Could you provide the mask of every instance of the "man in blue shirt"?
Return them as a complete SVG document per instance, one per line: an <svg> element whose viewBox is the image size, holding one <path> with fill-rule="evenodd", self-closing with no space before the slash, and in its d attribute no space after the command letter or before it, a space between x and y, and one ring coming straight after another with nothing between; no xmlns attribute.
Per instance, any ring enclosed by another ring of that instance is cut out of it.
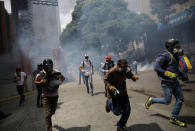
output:
<svg viewBox="0 0 195 131"><path fill-rule="evenodd" d="M180 72L179 63L179 57L183 55L183 51L180 46L179 43L179 41L175 39L169 39L165 44L167 51L166 51L159 56L156 61L155 70L157 72L158 76L162 78L161 84L163 91L163 98L157 98L149 97L145 105L146 109L149 109L150 106L155 103L165 104L167 105L171 103L172 94L174 95L176 99L176 103L173 109L171 119L170 117L170 122L177 125L184 127L187 125L185 123L178 120L177 118L182 107L182 104L184 101L183 93L181 87L179 83L178 78L182 80L186 80L181 70Z"/></svg>

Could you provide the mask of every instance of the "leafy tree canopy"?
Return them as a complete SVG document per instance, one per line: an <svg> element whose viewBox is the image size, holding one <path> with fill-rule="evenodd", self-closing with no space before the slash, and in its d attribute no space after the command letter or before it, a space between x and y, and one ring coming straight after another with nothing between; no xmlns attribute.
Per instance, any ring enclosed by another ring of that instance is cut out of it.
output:
<svg viewBox="0 0 195 131"><path fill-rule="evenodd" d="M81 45L80 46L85 49L93 47L102 51L113 51L118 52L118 47L125 49L127 44L132 41L138 40L143 36L144 32L149 31L155 27L153 22L148 16L143 14L139 15L135 13L128 10L127 7L127 3L123 0L77 0L76 5L72 14L72 20L66 27L63 31L60 38L63 45L76 43Z"/></svg>

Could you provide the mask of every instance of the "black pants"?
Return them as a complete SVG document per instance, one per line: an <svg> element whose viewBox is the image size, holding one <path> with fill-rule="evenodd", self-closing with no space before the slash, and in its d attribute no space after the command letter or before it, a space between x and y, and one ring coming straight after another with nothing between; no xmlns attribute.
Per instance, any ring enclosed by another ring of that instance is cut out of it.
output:
<svg viewBox="0 0 195 131"><path fill-rule="evenodd" d="M117 115L117 116L122 114L121 118L120 119L117 123L117 126L120 127L124 127L126 124L130 115L131 109L130 102L128 96L126 95L127 96L122 96L116 99L109 99L108 101L108 105L111 111L116 115Z"/></svg>
<svg viewBox="0 0 195 131"><path fill-rule="evenodd" d="M20 96L20 99L19 104L21 104L25 101L24 90L24 85L17 85L17 90Z"/></svg>
<svg viewBox="0 0 195 131"><path fill-rule="evenodd" d="M41 96L42 92L42 86L37 86L37 92L38 90L37 99L37 105L41 105L42 106Z"/></svg>

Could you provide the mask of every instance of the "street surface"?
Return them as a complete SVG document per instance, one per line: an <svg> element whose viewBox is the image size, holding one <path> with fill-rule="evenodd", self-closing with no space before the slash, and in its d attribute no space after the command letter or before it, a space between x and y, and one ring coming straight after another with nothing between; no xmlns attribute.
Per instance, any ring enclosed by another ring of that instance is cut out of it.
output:
<svg viewBox="0 0 195 131"><path fill-rule="evenodd" d="M160 81L154 71L147 71L139 73L140 79L136 83L130 80L127 80L127 85L129 97L131 105L131 114L126 126L128 131L195 131L195 101L194 97L195 93L195 75L190 75L191 83L182 83L183 90L184 92L185 102L181 111L179 119L187 123L189 125L185 128L183 128L173 124L169 123L169 118L175 101L174 96L170 105L162 105L158 104L152 105L150 109L146 110L144 105L148 97L149 96L160 97L162 96L162 92L160 84ZM78 81L69 82L64 84L60 86L59 93L58 107L55 114L52 118L53 126L53 131L116 131L116 122L119 120L120 116L114 116L112 112L106 113L105 109L105 105L106 99L104 96L104 84L102 79L98 75L94 75L93 84L94 82L94 96L90 96L87 92L84 84L78 85ZM6 113L13 113L9 117L3 120L0 120L0 131L45 131L44 113L42 108L36 108L36 93L26 96L26 100L25 104L21 107L18 106L19 99L16 99L0 103L0 110Z"/></svg>

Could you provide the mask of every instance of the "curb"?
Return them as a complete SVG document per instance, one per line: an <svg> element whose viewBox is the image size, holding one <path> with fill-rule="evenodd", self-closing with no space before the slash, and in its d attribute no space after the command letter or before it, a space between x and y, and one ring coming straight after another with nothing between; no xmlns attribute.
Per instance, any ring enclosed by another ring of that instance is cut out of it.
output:
<svg viewBox="0 0 195 131"><path fill-rule="evenodd" d="M21 96L17 95L15 96L8 97L6 98L2 98L0 99L0 103L1 103L13 100L17 99ZM38 91L32 91L24 93L25 96L31 95L36 93Z"/></svg>

